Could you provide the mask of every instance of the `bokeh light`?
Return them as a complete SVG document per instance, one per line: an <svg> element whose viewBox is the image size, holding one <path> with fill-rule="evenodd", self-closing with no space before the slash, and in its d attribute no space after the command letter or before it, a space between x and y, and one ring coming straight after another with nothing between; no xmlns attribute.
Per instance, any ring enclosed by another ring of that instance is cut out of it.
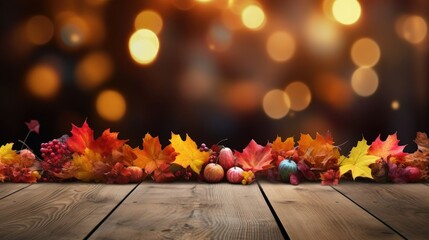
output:
<svg viewBox="0 0 429 240"><path fill-rule="evenodd" d="M258 30L262 28L264 26L265 22L265 14L263 10L259 6L252 4L250 4L242 10L241 15L241 20L245 27L252 30Z"/></svg>
<svg viewBox="0 0 429 240"><path fill-rule="evenodd" d="M288 95L283 91L278 89L274 89L269 91L268 91L263 98L262 106L264 111L267 116L273 119L280 119L286 116L289 111L290 107L290 101Z"/></svg>
<svg viewBox="0 0 429 240"><path fill-rule="evenodd" d="M288 85L285 90L286 94L289 96L290 102L290 109L294 110L295 111L301 111L307 108L309 105L311 101L312 97L311 92L309 88L305 83L298 81L288 84Z"/></svg>
<svg viewBox="0 0 429 240"><path fill-rule="evenodd" d="M267 52L271 59L277 62L283 62L289 60L293 55L295 51L295 41L293 37L288 33L284 31L277 31L270 35L268 39L266 44L266 48Z"/></svg>
<svg viewBox="0 0 429 240"><path fill-rule="evenodd" d="M337 54L341 49L343 45L343 38L341 34L336 25L329 21L325 18L320 16L315 15L310 18L306 24L305 29L305 35L307 44L312 53L316 55L324 58L333 56Z"/></svg>
<svg viewBox="0 0 429 240"><path fill-rule="evenodd" d="M418 44L422 42L426 37L427 33L427 24L425 20L421 17L416 15L411 15L413 16L403 16L397 20L396 25L396 30L399 36L403 38L407 41L413 44Z"/></svg>
<svg viewBox="0 0 429 240"><path fill-rule="evenodd" d="M189 10L194 7L195 3L195 1L193 0L173 0L173 5L178 9L184 11Z"/></svg>
<svg viewBox="0 0 429 240"><path fill-rule="evenodd" d="M26 77L26 84L28 91L37 97L44 99L49 99L57 95L61 85L61 81L60 76L56 69L52 66L47 64L40 64L33 67L28 73Z"/></svg>
<svg viewBox="0 0 429 240"><path fill-rule="evenodd" d="M141 12L140 12L135 19L134 25L136 30L143 29L148 29L154 32L154 33L159 34L162 29L163 25L163 21L161 17L156 11L150 10L145 10Z"/></svg>
<svg viewBox="0 0 429 240"><path fill-rule="evenodd" d="M394 100L391 102L391 106L392 110L399 110L400 106L400 102L398 100Z"/></svg>
<svg viewBox="0 0 429 240"><path fill-rule="evenodd" d="M241 80L231 84L226 88L225 94L226 106L232 110L237 113L245 113L250 112L254 110L259 106L263 93L260 86L255 81L251 80Z"/></svg>
<svg viewBox="0 0 429 240"><path fill-rule="evenodd" d="M81 88L86 90L93 89L99 86L104 82L111 76L113 69L113 64L111 59L109 55L103 52L94 52L87 55L77 66L75 72L76 79L77 83Z"/></svg>
<svg viewBox="0 0 429 240"><path fill-rule="evenodd" d="M335 109L341 110L345 110L349 108L353 101L353 91L348 81L342 79L338 76L331 74L320 74L315 80L314 87L315 85L315 95L323 102L327 104L331 107Z"/></svg>
<svg viewBox="0 0 429 240"><path fill-rule="evenodd" d="M222 24L217 22L215 22L210 28L206 38L209 49L216 51L224 51L228 49L231 46L232 42L232 35L231 31Z"/></svg>
<svg viewBox="0 0 429 240"><path fill-rule="evenodd" d="M48 42L52 39L54 31L54 27L52 22L50 19L45 16L41 15L37 15L29 19L27 23L26 24L26 31L27 37L30 41L32 43L37 45L41 45L44 44Z"/></svg>
<svg viewBox="0 0 429 240"><path fill-rule="evenodd" d="M371 68L363 67L362 67L354 71L353 76L352 74L351 84L354 91L357 95L364 97L366 97L370 96L375 93L378 87L379 82L377 73Z"/></svg>
<svg viewBox="0 0 429 240"><path fill-rule="evenodd" d="M96 102L96 109L99 115L104 119L110 121L117 121L119 120L125 115L126 111L126 102L122 94L114 90L105 90L98 95Z"/></svg>
<svg viewBox="0 0 429 240"><path fill-rule="evenodd" d="M90 28L87 23L82 17L75 14L76 13L66 11L61 13L57 17L57 21L60 27L60 38L63 44L69 48L76 48L81 46L85 43L87 43L90 36Z"/></svg>
<svg viewBox="0 0 429 240"><path fill-rule="evenodd" d="M332 12L335 19L340 23L346 25L350 25L356 22L357 22L360 17L361 13L361 7L358 1L356 0L337 0L333 3L332 8Z"/></svg>
<svg viewBox="0 0 429 240"><path fill-rule="evenodd" d="M357 66L362 67L371 67L375 65L379 61L380 57L380 49L377 43L373 40L369 38L361 38L354 43L351 49L351 57L353 61Z"/></svg>
<svg viewBox="0 0 429 240"><path fill-rule="evenodd" d="M152 63L156 58L158 54L160 46L158 38L155 33L147 29L140 29L133 33L129 40L129 50L132 57L137 63L146 65Z"/></svg>

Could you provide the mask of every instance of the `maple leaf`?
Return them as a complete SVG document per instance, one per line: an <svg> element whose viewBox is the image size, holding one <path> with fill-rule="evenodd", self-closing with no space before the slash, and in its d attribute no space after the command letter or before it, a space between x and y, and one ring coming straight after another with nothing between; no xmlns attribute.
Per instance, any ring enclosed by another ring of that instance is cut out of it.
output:
<svg viewBox="0 0 429 240"><path fill-rule="evenodd" d="M134 165L144 169L147 174L152 174L156 170L162 165L173 162L171 156L174 151L173 147L170 145L164 148L163 151L158 137L152 137L148 132L143 139L143 151L138 148L135 149L135 153L138 157L133 161Z"/></svg>
<svg viewBox="0 0 429 240"><path fill-rule="evenodd" d="M365 177L373 179L371 172L371 168L369 168L369 165L374 163L381 157L370 155L368 153L369 145L367 145L367 141L363 138L362 140L357 143L357 146L353 147L348 157L341 156L339 160L340 164L340 176L341 176L351 170L353 179L357 177Z"/></svg>
<svg viewBox="0 0 429 240"><path fill-rule="evenodd" d="M0 148L0 163L8 164L9 165L14 163L18 159L18 155L15 150L11 149L13 148L13 143L7 143L9 144L2 145Z"/></svg>
<svg viewBox="0 0 429 240"><path fill-rule="evenodd" d="M170 168L170 164L162 164L153 172L153 176L152 177L154 181L159 183L164 182L168 182L173 180L177 177L171 172Z"/></svg>
<svg viewBox="0 0 429 240"><path fill-rule="evenodd" d="M90 148L99 153L103 155L111 154L113 150L117 150L123 146L128 140L119 140L118 137L119 132L110 132L110 129L106 129L102 134L100 137L99 137L94 141L90 142Z"/></svg>
<svg viewBox="0 0 429 240"><path fill-rule="evenodd" d="M103 163L102 156L98 153L97 153L87 148L83 154L74 153L70 169L72 172L74 177L79 180L90 182L95 180L99 181L103 180L104 171L95 171L95 168L101 169L100 164L96 163Z"/></svg>
<svg viewBox="0 0 429 240"><path fill-rule="evenodd" d="M94 140L94 134L93 130L89 127L86 121L85 121L82 126L83 127L76 127L73 123L72 126L72 131L71 129L72 136L68 138L66 144L67 142L68 147L71 151L76 152L83 154L84 153L86 148L90 147Z"/></svg>
<svg viewBox="0 0 429 240"><path fill-rule="evenodd" d="M246 171L250 171L255 172L265 170L273 167L272 163L271 148L268 144L265 147L258 144L252 139L248 145L243 150L243 154L235 150L235 154L237 158L237 163Z"/></svg>
<svg viewBox="0 0 429 240"><path fill-rule="evenodd" d="M186 134L186 139L184 142L179 135L175 135L177 134L172 133L170 141L172 146L177 154L175 161L173 163L177 164L186 169L189 165L195 173L199 174L204 164L208 162L210 154L209 152L201 152L198 148L196 143L190 138L188 134Z"/></svg>
<svg viewBox="0 0 429 240"><path fill-rule="evenodd" d="M414 140L418 147L418 150L422 151L424 153L429 154L429 139L426 133L421 132L417 132L417 135L415 140Z"/></svg>
<svg viewBox="0 0 429 240"><path fill-rule="evenodd" d="M39 134L40 127L40 123L36 120L32 120L29 122L25 122L25 123L27 126L30 132L34 132L38 134Z"/></svg>
<svg viewBox="0 0 429 240"><path fill-rule="evenodd" d="M318 133L316 134L316 138L314 139L308 134L301 134L300 140L298 142L298 154L300 158L306 161L311 168L322 169L331 169L335 166L340 155L339 151L337 147L333 145L333 140L332 136L329 131L324 136Z"/></svg>
<svg viewBox="0 0 429 240"><path fill-rule="evenodd" d="M294 143L294 138L292 137L287 138L285 141L282 141L281 137L277 136L277 138L273 141L272 146L272 150L278 152L282 152L282 151L286 152L294 149L295 141Z"/></svg>
<svg viewBox="0 0 429 240"><path fill-rule="evenodd" d="M397 133L390 135L389 134L385 141L381 141L380 136L380 134L377 138L371 145L368 151L368 154L380 157L381 158L386 161L387 161L388 157L390 161L394 162L398 161L403 163L405 156L408 154L403 152L404 147L406 146L399 146L399 141L397 138Z"/></svg>

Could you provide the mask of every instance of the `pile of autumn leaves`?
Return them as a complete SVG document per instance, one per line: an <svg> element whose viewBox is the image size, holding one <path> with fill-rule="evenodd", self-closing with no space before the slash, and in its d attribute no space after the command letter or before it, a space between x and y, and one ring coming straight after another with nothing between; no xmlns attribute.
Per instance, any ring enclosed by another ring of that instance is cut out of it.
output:
<svg viewBox="0 0 429 240"><path fill-rule="evenodd" d="M53 181L57 182L78 180L88 182L122 183L139 182L149 177L156 182L169 182L182 179L189 179L189 173L193 180L204 180L202 170L209 162L210 155L221 150L221 146L214 145L209 151L200 151L196 143L187 135L184 141L178 134L172 133L169 145L162 148L158 137L152 137L148 132L143 139L143 148L138 147L133 148L126 144L127 140L118 140L118 134L107 129L95 140L93 131L86 122L80 127L72 126L71 136L64 139L64 143L67 147L67 151L59 151L60 155L55 161L51 161L48 156L41 159L37 158L30 149L13 150L13 142L0 147L0 181L23 182ZM418 151L410 154L403 152L404 146L400 146L396 134L389 135L384 142L379 137L369 145L365 139L360 140L347 156L340 156L339 147L335 146L331 134L325 135L317 134L314 140L309 134L302 134L297 142L291 137L283 140L278 136L274 141L263 146L258 144L253 140L240 152L234 151L237 165L244 170L244 183L249 184L254 180L254 176L265 177L271 180L279 180L278 168L282 160L287 159L293 160L297 165L297 170L291 183L296 184L303 180L320 181L325 185L338 184L340 178L369 178L379 182L391 181L397 183L415 182L428 179L429 161L429 139L425 133L418 133L415 141L418 146ZM37 129L27 124L30 130L38 133L38 125L34 125Z"/></svg>

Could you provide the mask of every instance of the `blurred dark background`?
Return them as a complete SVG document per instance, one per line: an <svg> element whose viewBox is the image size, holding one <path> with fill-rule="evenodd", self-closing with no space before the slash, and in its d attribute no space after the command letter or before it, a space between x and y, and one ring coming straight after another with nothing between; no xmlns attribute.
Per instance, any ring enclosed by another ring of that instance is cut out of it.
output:
<svg viewBox="0 0 429 240"><path fill-rule="evenodd" d="M70 132L71 123L80 126L86 118L98 136L106 127L119 132L121 138L130 139L131 146L137 146L146 132L160 136L163 144L167 144L171 131L182 134L188 133L199 143L213 144L224 138L230 139L225 143L234 149L242 149L252 138L261 144L280 136L285 137L308 133L331 131L337 144L347 142L344 148L348 150L363 136L371 142L380 134L384 136L397 132L402 144L411 143L417 131L429 132L428 90L428 50L427 23L429 16L429 1L421 0L404 1L304 0L299 1L197 0L126 1L114 0L46 0L42 1L26 0L9 1L0 0L0 97L0 144L24 139L27 129L23 122L38 118L41 124L40 136L32 135L28 143L35 148L41 143Z"/></svg>

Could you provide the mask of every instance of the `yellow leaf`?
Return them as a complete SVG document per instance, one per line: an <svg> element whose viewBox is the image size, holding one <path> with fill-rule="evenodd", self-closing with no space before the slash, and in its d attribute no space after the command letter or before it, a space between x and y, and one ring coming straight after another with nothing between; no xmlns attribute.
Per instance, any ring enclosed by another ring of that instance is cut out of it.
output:
<svg viewBox="0 0 429 240"><path fill-rule="evenodd" d="M358 142L357 146L353 147L350 153L348 158L343 156L341 156L339 160L340 164L340 176L350 171L352 172L353 180L357 177L365 177L373 179L369 165L376 162L380 157L368 155L369 146L364 138Z"/></svg>
<svg viewBox="0 0 429 240"><path fill-rule="evenodd" d="M18 156L15 150L11 149L13 148L13 143L9 143L0 147L0 163L8 164L9 165L15 162L18 158L17 158Z"/></svg>
<svg viewBox="0 0 429 240"><path fill-rule="evenodd" d="M178 155L173 163L177 164L186 169L189 165L195 173L199 174L203 165L208 162L210 154L207 152L201 152L198 148L196 143L186 134L186 139L187 140L183 141L180 136L175 134L173 132L170 140L171 144L175 151Z"/></svg>
<svg viewBox="0 0 429 240"><path fill-rule="evenodd" d="M76 179L84 181L89 182L96 180L96 175L94 174L93 167L94 163L98 161L102 161L102 158L100 154L93 151L87 148L86 148L84 152L84 154L75 153L73 154L72 165L73 170L74 174L73 174Z"/></svg>

